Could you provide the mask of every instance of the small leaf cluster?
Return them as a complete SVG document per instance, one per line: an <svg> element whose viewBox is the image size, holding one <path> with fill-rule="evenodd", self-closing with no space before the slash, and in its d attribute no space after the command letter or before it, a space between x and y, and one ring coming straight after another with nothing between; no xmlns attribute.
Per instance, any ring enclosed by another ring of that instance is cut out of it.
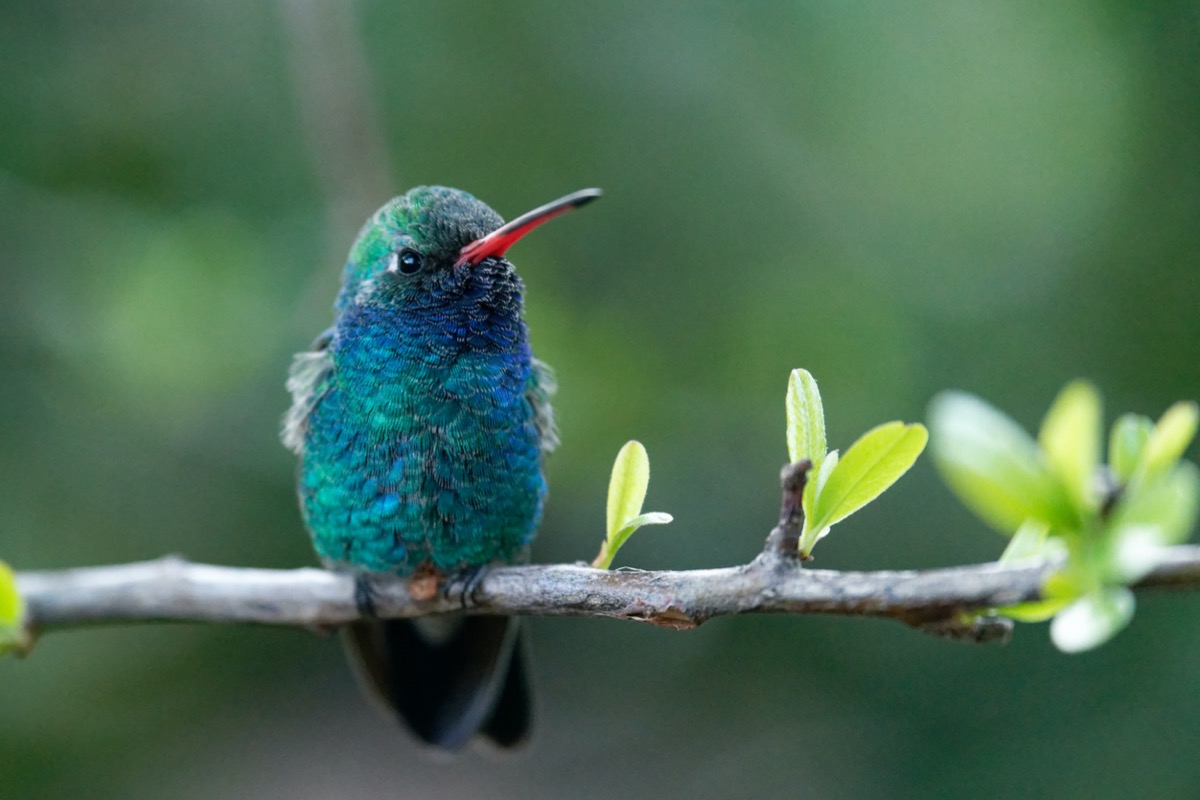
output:
<svg viewBox="0 0 1200 800"><path fill-rule="evenodd" d="M601 569L608 569L618 551L637 529L645 525L670 523L673 519L671 515L663 512L641 512L648 486L650 473L648 456L643 444L632 439L622 447L617 456L612 469L607 500L606 538L591 566Z"/></svg>
<svg viewBox="0 0 1200 800"><path fill-rule="evenodd" d="M815 378L803 368L791 371L786 398L787 441L791 463L807 459L812 465L803 492L804 525L799 541L799 556L808 560L817 541L829 533L830 528L879 496L911 467L926 445L928 435L924 425L893 421L877 426L863 435L840 458L837 450L827 451L823 405Z"/></svg>
<svg viewBox="0 0 1200 800"><path fill-rule="evenodd" d="M1132 617L1135 601L1128 587L1157 566L1166 548L1184 541L1195 523L1200 495L1200 468L1180 459L1195 435L1200 412L1194 402L1177 402L1156 423L1140 415L1126 414L1116 419L1108 438L1107 463L1102 463L1102 413L1100 396L1093 386L1080 380L1063 389L1044 418L1036 441L1010 418L973 395L949 391L934 398L930 411L934 459L948 485L981 519L1012 538L1000 561L1031 559L1064 562L1043 587L1041 601L994 610L1024 622L1052 619L1051 638L1060 651L1077 652L1098 646L1120 631Z"/></svg>

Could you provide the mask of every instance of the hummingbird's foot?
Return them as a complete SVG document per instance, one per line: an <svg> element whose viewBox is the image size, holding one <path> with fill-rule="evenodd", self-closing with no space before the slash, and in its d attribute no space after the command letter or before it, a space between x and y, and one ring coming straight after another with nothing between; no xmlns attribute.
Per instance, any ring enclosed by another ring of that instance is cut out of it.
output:
<svg viewBox="0 0 1200 800"><path fill-rule="evenodd" d="M358 572L355 576L355 589L354 596L356 608L360 616L366 619L377 619L377 611L374 600L374 590L367 575Z"/></svg>
<svg viewBox="0 0 1200 800"><path fill-rule="evenodd" d="M479 605L473 596L489 570L489 565L484 564L461 570L443 585L443 594L448 599L455 599L464 608L469 608Z"/></svg>

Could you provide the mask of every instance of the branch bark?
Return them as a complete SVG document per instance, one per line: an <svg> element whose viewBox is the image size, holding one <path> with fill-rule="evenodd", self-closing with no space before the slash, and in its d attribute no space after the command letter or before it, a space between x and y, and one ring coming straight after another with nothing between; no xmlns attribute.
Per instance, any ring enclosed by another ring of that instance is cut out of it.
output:
<svg viewBox="0 0 1200 800"><path fill-rule="evenodd" d="M584 565L494 566L473 579L452 575L430 599L415 599L407 581L373 581L370 590L377 617L409 617L453 611L496 614L598 616L641 621L676 629L689 629L717 616L751 613L818 613L891 618L936 633L980 641L1006 638L1008 627L998 620L963 620L963 613L1039 599L1041 584L1053 567L985 564L931 570L856 572L809 569L770 548L752 562L736 567L687 571L598 570ZM212 566L169 557L141 563L17 574L18 587L26 603L30 630L37 633L75 625L154 621L248 623L328 629L360 618L355 576L316 569L274 570ZM1135 587L1195 587L1200 584L1200 546L1179 546Z"/></svg>
<svg viewBox="0 0 1200 800"><path fill-rule="evenodd" d="M597 616L639 621L674 629L691 629L714 617L747 613L826 614L890 618L934 634L975 642L1006 641L1013 630L1011 620L987 615L986 610L1041 599L1041 586L1056 564L1001 565L994 563L925 570L859 572L805 569L796 547L803 525L802 496L811 462L804 460L782 468L780 521L767 537L763 551L750 563L735 567L686 571L600 570L581 563L490 567L470 573L445 576L422 572L406 580L314 569L276 570L194 564L178 557L122 565L17 573L17 586L26 606L25 626L32 637L46 631L80 625L156 621L248 623L327 630L365 617L402 618L453 612L506 615ZM1200 545L1170 547L1160 564L1132 588L1200 588Z"/></svg>

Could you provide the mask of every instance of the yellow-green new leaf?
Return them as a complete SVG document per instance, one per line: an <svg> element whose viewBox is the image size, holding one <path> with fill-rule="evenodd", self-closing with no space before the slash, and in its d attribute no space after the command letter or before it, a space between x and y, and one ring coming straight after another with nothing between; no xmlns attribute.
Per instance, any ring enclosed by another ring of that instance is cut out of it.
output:
<svg viewBox="0 0 1200 800"><path fill-rule="evenodd" d="M1013 536L998 562L1002 564L1013 564L1029 558L1044 561L1066 558L1066 552L1061 540L1049 537L1049 527L1043 522L1027 519ZM1075 599L1076 595L1072 594L1066 597L1051 597L1041 600L993 609L994 613L1023 622L1040 622L1051 618Z"/></svg>
<svg viewBox="0 0 1200 800"><path fill-rule="evenodd" d="M607 500L606 533L610 540L627 522L640 514L647 490L650 472L648 456L644 446L636 440L631 440L622 447L617 456L612 469Z"/></svg>
<svg viewBox="0 0 1200 800"><path fill-rule="evenodd" d="M791 464L806 458L812 461L814 472L819 469L826 453L826 437L822 402L816 382L812 375L804 369L793 369L790 375L786 398L787 443Z"/></svg>
<svg viewBox="0 0 1200 800"><path fill-rule="evenodd" d="M813 530L822 530L845 518L874 499L896 481L911 467L926 445L928 434L923 425L889 422L868 431L845 452L814 499L815 518L809 527Z"/></svg>
<svg viewBox="0 0 1200 800"><path fill-rule="evenodd" d="M607 503L606 535L599 553L593 561L592 566L602 569L608 569L619 549L637 529L645 525L664 524L672 521L671 515L660 512L641 513L649 481L649 460L645 449L638 441L630 440L619 452L614 464L610 481Z"/></svg>
<svg viewBox="0 0 1200 800"><path fill-rule="evenodd" d="M1009 536L1027 519L1040 520L1052 526L1072 527L1078 523L1062 484L1047 466L1033 439L1011 419L977 397L959 392L946 392L937 396L930 405L929 418L933 436L932 452L937 465L947 483L965 504L984 520Z"/></svg>
<svg viewBox="0 0 1200 800"><path fill-rule="evenodd" d="M993 609L994 614L1011 618L1019 622L1034 623L1042 622L1052 618L1075 600L1069 598L1059 598L1025 603Z"/></svg>
<svg viewBox="0 0 1200 800"><path fill-rule="evenodd" d="M25 605L16 585L15 575L10 567L4 562L0 562L0 656L9 652L24 652L30 646L30 638L25 626Z"/></svg>
<svg viewBox="0 0 1200 800"><path fill-rule="evenodd" d="M1200 468L1188 461L1180 461L1171 471L1129 486L1111 521L1111 529L1119 539L1121 530L1128 527L1137 528L1149 526L1161 530L1162 536L1158 543L1163 547L1181 543L1187 539L1196 521L1200 506Z"/></svg>
<svg viewBox="0 0 1200 800"><path fill-rule="evenodd" d="M1108 457L1109 464L1117 480L1121 483L1128 482L1140 464L1144 450L1154 426L1153 422L1144 416L1129 413L1123 415L1116 420L1110 433Z"/></svg>
<svg viewBox="0 0 1200 800"><path fill-rule="evenodd" d="M1128 624L1134 612L1135 602L1133 594L1124 587L1104 587L1082 596L1055 616L1050 629L1051 638L1056 647L1063 652L1074 653L1091 649L1103 644Z"/></svg>
<svg viewBox="0 0 1200 800"><path fill-rule="evenodd" d="M993 609L993 613L1027 623L1037 623L1050 619L1074 603L1083 595L1090 585L1087 576L1080 575L1068 562L1064 567L1048 576L1041 588L1042 599ZM1012 563L1019 554L1014 552L1010 558L1010 551L1030 547L1040 531L1048 535L1043 539L1041 557L1046 560L1059 559L1066 561L1067 554L1065 546L1060 539L1049 535L1049 528L1042 523L1030 521L1020 527L999 563Z"/></svg>
<svg viewBox="0 0 1200 800"><path fill-rule="evenodd" d="M1143 452L1143 466L1148 474L1153 474L1169 467L1181 458L1183 453L1196 435L1197 426L1200 421L1200 409L1195 402L1182 401L1176 403L1165 412L1151 432Z"/></svg>
<svg viewBox="0 0 1200 800"><path fill-rule="evenodd" d="M998 561L999 564L1009 564L1028 559L1049 560L1055 558L1063 558L1066 554L1060 540L1049 538L1050 528L1043 522L1031 519L1023 523L1014 534Z"/></svg>
<svg viewBox="0 0 1200 800"><path fill-rule="evenodd" d="M828 452L819 469L808 473L808 477L802 497L802 501L805 517L801 540L803 553L807 555L812 545L828 531L828 526L822 531L814 533L811 523L817 519L817 510L815 504L815 498L820 495L831 474L836 467L840 457L839 451L835 450Z"/></svg>
<svg viewBox="0 0 1200 800"><path fill-rule="evenodd" d="M1060 392L1043 420L1038 439L1050 467L1067 490L1076 508L1081 511L1095 507L1093 484L1100 459L1102 431L1100 395L1092 385L1082 380L1070 384Z"/></svg>
<svg viewBox="0 0 1200 800"><path fill-rule="evenodd" d="M658 525L667 524L673 521L672 515L662 512L647 512L632 519L624 526L603 543L600 553L592 563L592 566L601 569L609 569L616 554L634 532L645 525Z"/></svg>

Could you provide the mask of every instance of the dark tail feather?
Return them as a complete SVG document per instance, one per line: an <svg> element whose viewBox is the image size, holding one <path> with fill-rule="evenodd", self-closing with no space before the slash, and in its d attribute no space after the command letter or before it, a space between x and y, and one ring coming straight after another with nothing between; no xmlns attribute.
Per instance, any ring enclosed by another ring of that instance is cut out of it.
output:
<svg viewBox="0 0 1200 800"><path fill-rule="evenodd" d="M450 751L458 750L479 733L501 747L515 747L527 738L531 723L531 692L528 684L518 619L494 616L465 616L450 620L435 618L420 621L400 620L359 622L346 627L344 641L368 688L426 743Z"/></svg>
<svg viewBox="0 0 1200 800"><path fill-rule="evenodd" d="M527 668L529 657L526 644L527 639L523 626L513 619L512 625L517 629L506 677L491 713L481 732L499 747L510 748L523 744L528 738L532 725L532 693Z"/></svg>

